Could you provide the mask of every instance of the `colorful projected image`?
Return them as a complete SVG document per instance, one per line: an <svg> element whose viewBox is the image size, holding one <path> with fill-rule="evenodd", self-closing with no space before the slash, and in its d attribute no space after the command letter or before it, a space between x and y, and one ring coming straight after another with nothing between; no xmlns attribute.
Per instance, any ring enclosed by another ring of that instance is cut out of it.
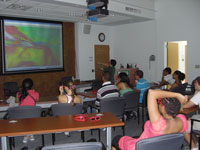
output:
<svg viewBox="0 0 200 150"><path fill-rule="evenodd" d="M45 69L58 67L59 68L63 67L62 48L62 24L40 23L22 21L4 20L4 29L5 49L6 69L7 71L39 69Z"/></svg>

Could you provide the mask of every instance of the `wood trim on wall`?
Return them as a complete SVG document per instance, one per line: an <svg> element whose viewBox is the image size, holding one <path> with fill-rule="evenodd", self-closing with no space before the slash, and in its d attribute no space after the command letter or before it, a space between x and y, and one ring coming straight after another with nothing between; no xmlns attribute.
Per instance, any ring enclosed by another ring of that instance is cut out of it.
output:
<svg viewBox="0 0 200 150"><path fill-rule="evenodd" d="M17 82L20 87L22 82L25 78L30 78L32 79L34 83L34 87L35 91L39 91L40 97L47 97L54 96L58 95L58 90L59 82L63 76L75 76L75 30L74 23L65 22L64 24L63 22L63 39L64 59L64 71L55 72L37 73L22 74L14 75L0 75L0 99L4 99L3 83L12 81Z"/></svg>

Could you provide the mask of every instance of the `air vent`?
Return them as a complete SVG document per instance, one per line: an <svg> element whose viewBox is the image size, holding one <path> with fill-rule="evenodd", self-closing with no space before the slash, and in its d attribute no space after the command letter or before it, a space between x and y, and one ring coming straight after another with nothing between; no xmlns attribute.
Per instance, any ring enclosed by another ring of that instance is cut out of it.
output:
<svg viewBox="0 0 200 150"><path fill-rule="evenodd" d="M125 10L129 12L138 13L136 14L141 14L141 10L139 9L129 7L125 7Z"/></svg>
<svg viewBox="0 0 200 150"><path fill-rule="evenodd" d="M10 0L0 0L0 2L8 2L12 0Z"/></svg>
<svg viewBox="0 0 200 150"><path fill-rule="evenodd" d="M25 11L33 7L29 6L16 4L12 4L8 6L7 9L17 10L21 10Z"/></svg>

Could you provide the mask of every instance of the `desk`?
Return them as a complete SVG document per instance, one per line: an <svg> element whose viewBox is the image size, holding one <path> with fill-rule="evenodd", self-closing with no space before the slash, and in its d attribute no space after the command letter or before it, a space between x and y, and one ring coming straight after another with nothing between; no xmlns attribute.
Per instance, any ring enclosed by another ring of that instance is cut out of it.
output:
<svg viewBox="0 0 200 150"><path fill-rule="evenodd" d="M74 82L74 84L76 87L76 92L82 92L86 89L87 89L91 88L92 84L92 82L86 82L83 81L79 82Z"/></svg>
<svg viewBox="0 0 200 150"><path fill-rule="evenodd" d="M124 123L111 113L107 112L101 114L103 114L103 115L100 121L92 122L89 120L82 122L75 121L73 118L73 115L52 117L28 118L30 119L14 119L18 122L14 123L8 123L12 120L0 120L0 126L1 124L0 133L2 147L2 150L7 150L7 142L6 137L9 136L18 136L34 134L57 133L55 132L68 132L73 131L84 130L100 128L107 128L106 132L107 136L107 150L111 150L111 127L122 126L124 126ZM90 116L94 116L97 114L90 114L87 116L92 117Z"/></svg>
<svg viewBox="0 0 200 150"><path fill-rule="evenodd" d="M90 92L77 92L77 96L78 95L88 98L96 98L97 94Z"/></svg>
<svg viewBox="0 0 200 150"><path fill-rule="evenodd" d="M38 102L37 101L36 106L39 106L43 108L49 108L52 106L50 105L56 104L59 102L57 101L46 101L42 102ZM9 104L0 104L0 112L8 111L6 110L9 108ZM15 105L18 106L18 104Z"/></svg>
<svg viewBox="0 0 200 150"><path fill-rule="evenodd" d="M75 88L79 88L90 87L92 84L92 82L87 82L82 81L78 82L74 82L74 85L77 87Z"/></svg>
<svg viewBox="0 0 200 150"><path fill-rule="evenodd" d="M80 96L81 96L82 102L82 103L90 101L95 101L97 96L97 94L89 92L77 92L76 94Z"/></svg>
<svg viewBox="0 0 200 150"><path fill-rule="evenodd" d="M190 108L185 108L179 113L188 114L192 112L198 111L199 110L199 106L195 106Z"/></svg>

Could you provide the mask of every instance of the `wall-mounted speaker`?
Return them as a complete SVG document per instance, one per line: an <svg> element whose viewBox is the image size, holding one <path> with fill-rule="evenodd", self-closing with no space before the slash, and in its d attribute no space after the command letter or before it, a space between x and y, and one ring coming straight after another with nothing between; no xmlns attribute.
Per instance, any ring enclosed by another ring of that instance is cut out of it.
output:
<svg viewBox="0 0 200 150"><path fill-rule="evenodd" d="M86 34L90 34L91 26L92 25L84 24L83 29L83 33Z"/></svg>

